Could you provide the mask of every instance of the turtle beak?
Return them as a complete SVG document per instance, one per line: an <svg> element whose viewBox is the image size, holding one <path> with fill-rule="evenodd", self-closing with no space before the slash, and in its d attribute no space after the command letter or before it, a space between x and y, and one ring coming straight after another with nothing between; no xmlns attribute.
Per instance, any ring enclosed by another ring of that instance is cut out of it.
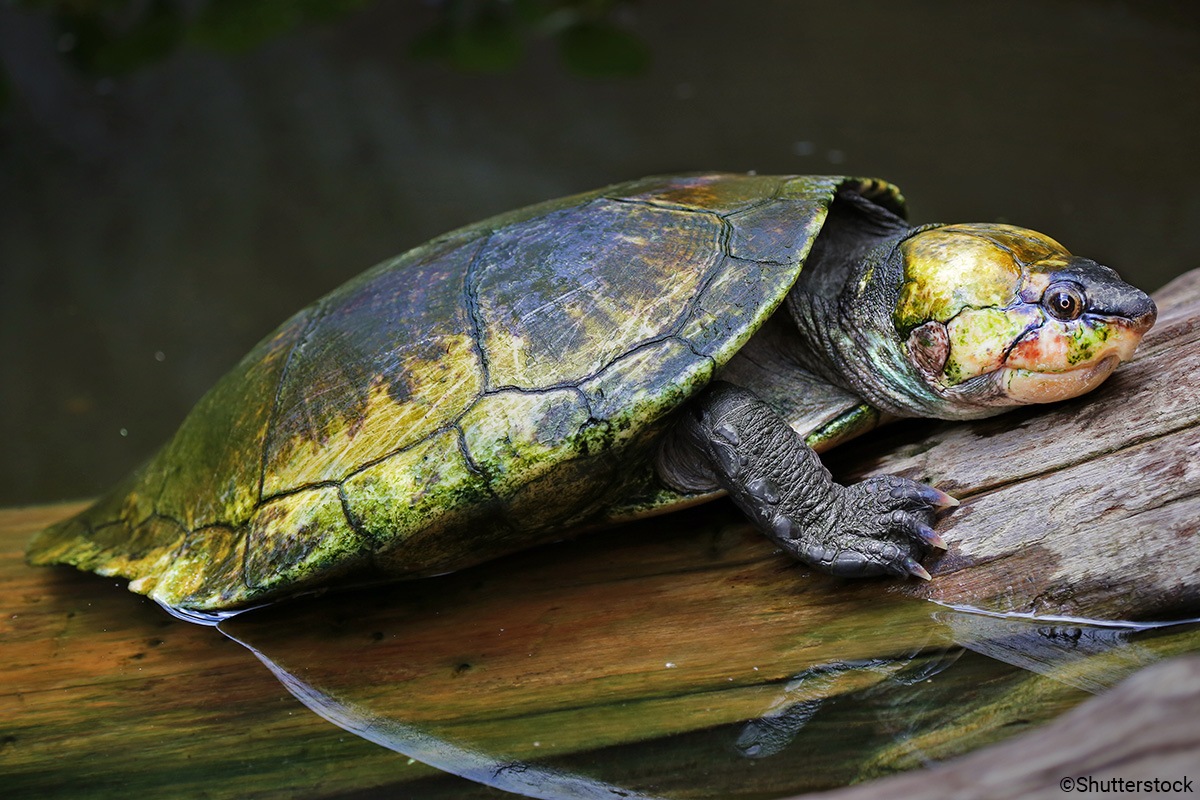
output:
<svg viewBox="0 0 1200 800"><path fill-rule="evenodd" d="M1137 297L1131 298L1119 315L1125 322L1125 326L1140 339L1153 327L1157 318L1157 309L1152 299L1143 293L1135 289Z"/></svg>

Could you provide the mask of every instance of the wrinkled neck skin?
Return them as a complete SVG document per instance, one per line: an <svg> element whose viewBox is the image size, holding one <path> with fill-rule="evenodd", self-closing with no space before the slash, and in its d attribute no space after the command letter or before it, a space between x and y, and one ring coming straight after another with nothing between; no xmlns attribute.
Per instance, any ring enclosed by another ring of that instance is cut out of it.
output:
<svg viewBox="0 0 1200 800"><path fill-rule="evenodd" d="M892 416L971 419L995 415L1006 409L989 401L997 389L991 381L979 381L948 397L935 393L908 357L906 343L895 329L894 316L903 280L903 259L898 245L917 230L894 215L859 197L839 195L800 275L786 302L803 341L799 357L805 368Z"/></svg>

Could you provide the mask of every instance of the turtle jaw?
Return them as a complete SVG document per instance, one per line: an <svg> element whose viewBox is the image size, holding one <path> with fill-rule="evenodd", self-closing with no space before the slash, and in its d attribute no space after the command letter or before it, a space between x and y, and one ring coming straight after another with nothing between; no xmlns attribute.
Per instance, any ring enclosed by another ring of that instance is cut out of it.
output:
<svg viewBox="0 0 1200 800"><path fill-rule="evenodd" d="M911 363L943 405L937 413L944 418L967 419L996 414L1011 406L1062 401L1087 393L1103 383L1123 361L1130 361L1142 338L1155 322L1156 312L1152 302L1142 294L1145 302L1131 315L1087 314L1069 324L1051 319L1033 320L1015 308L1003 309L1014 332L1027 327L1008 347L1002 347L998 338L975 340L963 336L961 326L929 322L912 331L906 350ZM971 317L985 319L1000 312L996 309L969 310L962 315L967 330L978 329ZM993 333L1003 332L1003 325L995 325Z"/></svg>
<svg viewBox="0 0 1200 800"><path fill-rule="evenodd" d="M999 379L1005 397L1013 404L1030 404L1054 402L1075 397L1091 391L1110 376L1122 359L1115 354L1103 357L1096 363L1060 372L1037 372L1026 369L1005 367L1000 370Z"/></svg>
<svg viewBox="0 0 1200 800"><path fill-rule="evenodd" d="M1093 324L1093 330L1102 330L1105 339L1103 348L1090 358L1067 369L1054 369L1053 362L1063 360L1066 348L1052 337L1049 346L1059 352L1046 355L1047 345L1035 331L1030 343L1021 341L1012 349L999 373L999 383L1005 396L1014 404L1048 403L1068 399L1090 392L1107 379L1123 361L1130 361L1143 336L1155 324L1156 310L1150 301L1148 308L1129 318L1108 318ZM1039 357L1030 358L1029 343Z"/></svg>

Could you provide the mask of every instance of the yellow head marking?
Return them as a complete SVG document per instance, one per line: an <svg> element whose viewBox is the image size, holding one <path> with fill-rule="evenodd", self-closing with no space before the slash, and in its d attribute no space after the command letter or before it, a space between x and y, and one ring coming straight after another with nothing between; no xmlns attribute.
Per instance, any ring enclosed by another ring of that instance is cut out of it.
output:
<svg viewBox="0 0 1200 800"><path fill-rule="evenodd" d="M1027 265L1050 258L1070 256L1056 241L1037 233L1007 225L963 224L940 227L916 234L900 244L905 263L904 282L895 315L896 327L903 333L928 321L947 322L965 308L1003 308L1016 298L1028 273Z"/></svg>

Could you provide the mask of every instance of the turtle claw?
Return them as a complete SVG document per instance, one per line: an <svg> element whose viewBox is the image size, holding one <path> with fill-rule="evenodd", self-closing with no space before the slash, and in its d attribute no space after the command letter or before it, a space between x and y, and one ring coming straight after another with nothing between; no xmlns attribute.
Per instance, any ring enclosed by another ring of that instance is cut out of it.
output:
<svg viewBox="0 0 1200 800"><path fill-rule="evenodd" d="M940 490L924 484L916 484L914 488L908 489L905 495L909 498L934 507L939 510L959 506L960 502L955 498Z"/></svg>
<svg viewBox="0 0 1200 800"><path fill-rule="evenodd" d="M929 487L931 496L930 503L940 509L956 507L960 506L960 501L952 496L933 487Z"/></svg>
<svg viewBox="0 0 1200 800"><path fill-rule="evenodd" d="M903 561L903 565L910 575L921 579L925 581L929 581L933 578L923 566L910 556L906 556Z"/></svg>
<svg viewBox="0 0 1200 800"><path fill-rule="evenodd" d="M942 537L931 528L926 525L918 523L915 527L918 537L929 546L945 551L948 550L948 546Z"/></svg>
<svg viewBox="0 0 1200 800"><path fill-rule="evenodd" d="M937 508L957 505L956 500L938 489L896 476L876 476L840 490L837 523L831 532L832 546L843 554L847 551L859 553L862 562L856 575L885 574L931 580L931 575L918 561L930 550L947 551L948 544L933 528Z"/></svg>

